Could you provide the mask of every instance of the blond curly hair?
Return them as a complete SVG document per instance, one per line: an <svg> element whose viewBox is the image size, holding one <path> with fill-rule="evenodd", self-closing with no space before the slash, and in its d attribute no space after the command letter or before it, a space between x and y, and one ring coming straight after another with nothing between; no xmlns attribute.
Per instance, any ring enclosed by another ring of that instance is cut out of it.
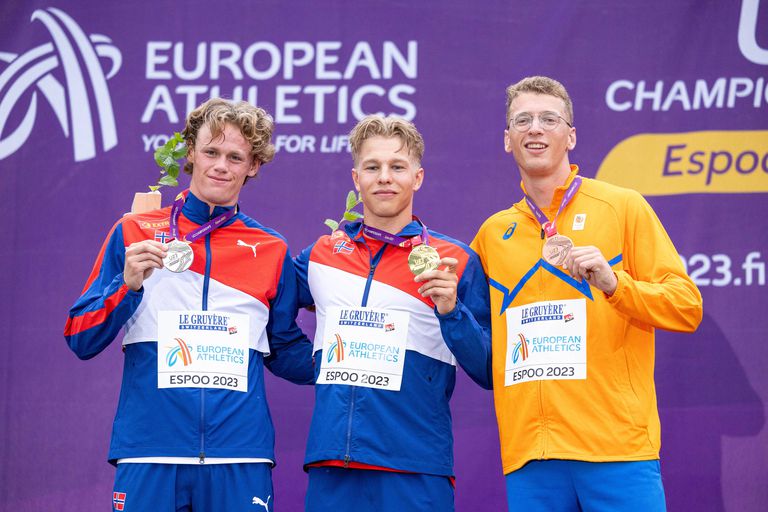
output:
<svg viewBox="0 0 768 512"><path fill-rule="evenodd" d="M198 107L189 114L182 135L189 151L194 148L199 130L202 126L207 125L211 132L212 137L216 138L221 135L227 123L237 126L245 139L251 146L250 156L261 164L269 163L275 155L275 148L271 141L274 125L273 118L263 109L244 101L236 102L219 98L212 98ZM184 172L191 175L193 168L192 162L187 162L184 167Z"/></svg>

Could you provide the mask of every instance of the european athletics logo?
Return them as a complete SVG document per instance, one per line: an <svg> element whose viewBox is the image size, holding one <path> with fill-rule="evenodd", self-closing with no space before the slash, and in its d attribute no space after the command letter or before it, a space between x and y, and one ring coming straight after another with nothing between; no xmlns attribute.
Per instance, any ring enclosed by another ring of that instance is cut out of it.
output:
<svg viewBox="0 0 768 512"><path fill-rule="evenodd" d="M330 347L327 356L327 362L330 363L335 356L336 362L340 362L344 360L345 354L345 343L338 334L334 334L336 341Z"/></svg>
<svg viewBox="0 0 768 512"><path fill-rule="evenodd" d="M175 366L180 356L184 367L192 364L192 358L189 346L180 338L174 338L179 345L171 348L166 357L166 361L169 367Z"/></svg>
<svg viewBox="0 0 768 512"><path fill-rule="evenodd" d="M92 110L96 109L101 138L101 149L106 152L117 145L117 133L112 104L107 83L121 68L122 56L109 37L99 34L87 35L70 16L58 9L52 8L34 10L30 21L39 21L47 28L52 41L33 48L21 54L0 51L0 61L9 64L0 73L0 160L10 156L26 143L32 132L38 108L38 89L46 99L52 108L65 136L72 139L75 162L84 161L96 157L96 140ZM25 97L30 98L26 110L17 127L6 136L6 124L16 106ZM105 75L100 58L109 59L111 68ZM53 73L59 68L63 69L64 81L60 81ZM95 100L94 106L90 103L89 96Z"/></svg>
<svg viewBox="0 0 768 512"><path fill-rule="evenodd" d="M528 341L522 333L518 333L519 340L513 349L513 363L516 364L520 360L524 361L528 358L529 354L528 347Z"/></svg>

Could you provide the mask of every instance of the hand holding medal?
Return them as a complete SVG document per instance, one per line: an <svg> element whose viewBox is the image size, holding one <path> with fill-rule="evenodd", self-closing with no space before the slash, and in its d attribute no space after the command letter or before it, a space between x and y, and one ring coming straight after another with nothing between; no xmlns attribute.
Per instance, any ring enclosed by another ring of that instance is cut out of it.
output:
<svg viewBox="0 0 768 512"><path fill-rule="evenodd" d="M613 270L599 249L593 246L581 246L571 248L566 258L563 266L567 269L572 276L586 280L590 285L599 289L609 296L613 295L618 285L618 280Z"/></svg>
<svg viewBox="0 0 768 512"><path fill-rule="evenodd" d="M142 288L144 280L148 279L154 270L163 268L163 261L167 254L167 245L153 240L146 240L139 242L133 243L125 250L125 260L123 274L123 279L128 288L134 291L138 291Z"/></svg>
<svg viewBox="0 0 768 512"><path fill-rule="evenodd" d="M445 257L436 261L434 268L417 274L414 280L418 283L424 283L417 291L424 297L429 297L433 302L439 313L443 315L450 313L454 309L457 302L457 295L458 277L456 271L458 263L457 259L449 257ZM438 269L442 265L446 267L442 270Z"/></svg>

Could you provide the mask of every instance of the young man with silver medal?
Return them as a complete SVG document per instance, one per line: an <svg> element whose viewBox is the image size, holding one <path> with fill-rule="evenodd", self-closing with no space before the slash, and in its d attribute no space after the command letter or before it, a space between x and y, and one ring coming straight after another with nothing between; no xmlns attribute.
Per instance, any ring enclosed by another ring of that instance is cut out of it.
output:
<svg viewBox="0 0 768 512"><path fill-rule="evenodd" d="M313 383L312 346L295 324L297 294L295 274L286 242L279 234L245 215L237 206L241 189L274 155L272 119L265 111L248 103L211 99L190 113L183 134L188 150L185 171L192 176L189 190L181 193L171 207L122 217L108 235L80 298L71 309L64 333L72 350L82 359L94 357L111 343L122 327L125 331L123 384L114 425L108 460L118 466L112 503L117 511L220 511L243 510L259 504L271 512L274 500L270 468L274 465L274 431L266 401L263 370L265 366L278 376L303 385Z"/></svg>

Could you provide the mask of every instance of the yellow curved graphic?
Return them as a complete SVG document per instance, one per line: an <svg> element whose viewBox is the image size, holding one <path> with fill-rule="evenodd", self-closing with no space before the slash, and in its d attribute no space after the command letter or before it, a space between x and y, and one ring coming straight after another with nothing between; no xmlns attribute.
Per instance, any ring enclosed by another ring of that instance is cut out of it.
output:
<svg viewBox="0 0 768 512"><path fill-rule="evenodd" d="M660 134L639 134L623 140L612 149L600 165L596 178L621 186L633 189L646 196L674 195L692 193L745 193L768 192L768 131L706 131Z"/></svg>

